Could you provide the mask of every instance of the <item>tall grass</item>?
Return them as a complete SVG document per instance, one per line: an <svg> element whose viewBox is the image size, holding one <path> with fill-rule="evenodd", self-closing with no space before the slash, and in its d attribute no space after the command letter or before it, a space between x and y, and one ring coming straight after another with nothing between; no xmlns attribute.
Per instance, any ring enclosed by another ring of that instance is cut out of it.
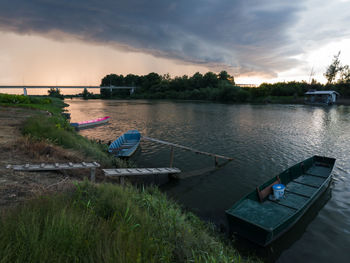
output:
<svg viewBox="0 0 350 263"><path fill-rule="evenodd" d="M97 186L85 182L77 185L74 191L34 200L12 211L2 215L0 219L0 262L151 262L240 262L241 258L236 251L228 247L212 234L210 228L191 213L183 213L177 204L170 201L156 189L152 188L140 190L130 187L123 188L115 185L105 184Z"/></svg>
<svg viewBox="0 0 350 263"><path fill-rule="evenodd" d="M63 146L63 147L76 150L84 155L89 158L99 162L104 165L110 166L115 164L115 160L112 156L107 153L107 146L105 145L99 144L84 137L75 132L73 129L65 119L59 116L54 116L50 117L44 116L34 116L26 120L22 128L22 133L29 136L34 139L39 140L45 139L57 145Z"/></svg>

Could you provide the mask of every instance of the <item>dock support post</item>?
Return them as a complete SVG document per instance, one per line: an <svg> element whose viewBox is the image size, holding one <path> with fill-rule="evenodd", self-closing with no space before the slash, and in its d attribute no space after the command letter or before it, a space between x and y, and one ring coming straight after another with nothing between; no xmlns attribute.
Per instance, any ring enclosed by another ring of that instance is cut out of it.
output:
<svg viewBox="0 0 350 263"><path fill-rule="evenodd" d="M170 159L170 165L169 166L170 168L173 167L174 152L174 148L175 147L171 146Z"/></svg>
<svg viewBox="0 0 350 263"><path fill-rule="evenodd" d="M214 157L215 167L219 166L218 165L218 160L216 156Z"/></svg>
<svg viewBox="0 0 350 263"><path fill-rule="evenodd" d="M123 186L124 186L125 182L124 180L124 176L120 176L120 185Z"/></svg>
<svg viewBox="0 0 350 263"><path fill-rule="evenodd" d="M91 182L95 182L95 174L96 168L94 167L90 169L90 180Z"/></svg>

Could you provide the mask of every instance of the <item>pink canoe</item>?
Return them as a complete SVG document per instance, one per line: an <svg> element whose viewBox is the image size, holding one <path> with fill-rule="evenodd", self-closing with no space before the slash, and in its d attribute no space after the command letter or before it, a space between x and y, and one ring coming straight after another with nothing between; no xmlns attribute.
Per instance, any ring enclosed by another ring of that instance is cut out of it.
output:
<svg viewBox="0 0 350 263"><path fill-rule="evenodd" d="M106 123L109 121L110 117L111 116L107 116L105 117L92 120L84 121L83 122L71 123L71 126L75 127L77 129L87 128L90 127Z"/></svg>

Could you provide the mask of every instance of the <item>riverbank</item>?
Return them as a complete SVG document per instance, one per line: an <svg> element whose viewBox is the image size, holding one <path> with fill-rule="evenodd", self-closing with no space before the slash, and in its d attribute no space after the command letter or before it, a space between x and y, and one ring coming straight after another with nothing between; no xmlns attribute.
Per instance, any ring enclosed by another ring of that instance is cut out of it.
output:
<svg viewBox="0 0 350 263"><path fill-rule="evenodd" d="M234 262L253 261L241 257L229 244L225 244L211 225L204 223L191 213L182 211L177 204L169 200L155 188L140 189L130 186L124 188L117 185L105 184L76 183L84 178L85 172L72 172L65 174L57 172L34 173L12 172L4 168L7 163L50 162L79 162L96 156L88 156L91 152L86 150L90 145L75 149L78 142L71 143L79 138L64 124L56 113L1 106L0 111L1 124L0 145L1 158L0 179L3 183L1 190L2 195L0 225L3 230L0 236L0 256L4 262L64 262L69 261L118 262ZM66 135L70 139L63 139Z"/></svg>
<svg viewBox="0 0 350 263"><path fill-rule="evenodd" d="M54 125L51 127L44 126L46 122L61 111L62 102L54 102L48 107L36 110L36 104L16 104L9 107L9 103L3 104L0 100L0 180L1 184L0 189L0 206L9 207L35 197L43 193L64 189L65 185L73 180L82 180L84 177L89 176L88 172L81 170L73 171L68 169L65 173L57 172L35 172L31 173L21 172L12 172L4 167L9 164L39 163L46 162L50 163L63 162L78 162L95 160L93 156L87 156L81 150L70 147L65 148L58 144L57 138L60 133L56 134L56 138L47 136L51 130L59 128ZM42 137L36 136L34 132L40 131L37 129L32 129L28 125L33 118L40 123L40 127L44 127L46 134L42 132ZM102 178L101 172L97 173L98 178ZM50 112L46 110L51 108L54 109Z"/></svg>

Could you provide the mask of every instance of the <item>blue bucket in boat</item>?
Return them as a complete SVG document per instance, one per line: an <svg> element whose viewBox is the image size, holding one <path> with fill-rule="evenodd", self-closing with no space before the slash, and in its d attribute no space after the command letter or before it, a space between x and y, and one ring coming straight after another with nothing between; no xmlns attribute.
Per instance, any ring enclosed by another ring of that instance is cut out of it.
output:
<svg viewBox="0 0 350 263"><path fill-rule="evenodd" d="M276 200L277 198L277 200L282 198L284 196L285 186L282 184L276 184L272 186L273 190L273 193Z"/></svg>

